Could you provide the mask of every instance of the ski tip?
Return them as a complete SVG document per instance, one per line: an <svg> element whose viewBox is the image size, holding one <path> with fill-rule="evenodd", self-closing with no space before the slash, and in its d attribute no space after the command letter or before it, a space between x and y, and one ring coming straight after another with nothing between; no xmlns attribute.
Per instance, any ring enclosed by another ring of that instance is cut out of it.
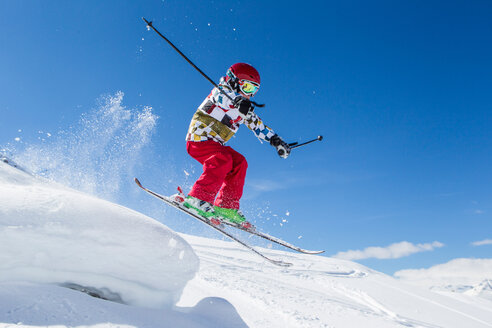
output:
<svg viewBox="0 0 492 328"><path fill-rule="evenodd" d="M140 187L142 187L142 185L139 180L135 177L134 180L136 184Z"/></svg>
<svg viewBox="0 0 492 328"><path fill-rule="evenodd" d="M319 254L321 254L325 252L325 250L316 251L302 250L301 251L302 253L314 255Z"/></svg>

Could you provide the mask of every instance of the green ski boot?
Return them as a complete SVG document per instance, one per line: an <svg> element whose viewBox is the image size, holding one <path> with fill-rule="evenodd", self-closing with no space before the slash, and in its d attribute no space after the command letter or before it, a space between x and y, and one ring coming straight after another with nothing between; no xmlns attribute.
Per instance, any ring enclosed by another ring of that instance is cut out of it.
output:
<svg viewBox="0 0 492 328"><path fill-rule="evenodd" d="M189 209L193 209L200 215L208 219L215 216L214 209L213 205L205 201L199 199L192 196L187 196L184 201L183 206Z"/></svg>
<svg viewBox="0 0 492 328"><path fill-rule="evenodd" d="M240 226L245 229L250 229L253 227L246 219L240 210L236 209L223 208L216 206L214 206L214 211L216 216L217 216L224 221L227 221L236 225Z"/></svg>

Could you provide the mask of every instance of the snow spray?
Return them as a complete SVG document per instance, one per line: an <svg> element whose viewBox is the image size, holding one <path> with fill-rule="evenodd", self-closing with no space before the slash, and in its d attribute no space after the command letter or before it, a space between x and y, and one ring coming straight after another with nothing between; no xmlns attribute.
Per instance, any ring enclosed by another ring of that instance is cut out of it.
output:
<svg viewBox="0 0 492 328"><path fill-rule="evenodd" d="M42 176L78 190L112 200L116 197L125 181L130 181L143 149L150 144L152 136L155 132L158 117L152 112L152 108L148 106L138 109L127 109L122 104L124 93L120 91L112 95L101 97L97 108L81 115L78 122L67 130L63 130L53 134L48 138L37 144L27 144L23 150L11 152L13 159L34 174Z"/></svg>

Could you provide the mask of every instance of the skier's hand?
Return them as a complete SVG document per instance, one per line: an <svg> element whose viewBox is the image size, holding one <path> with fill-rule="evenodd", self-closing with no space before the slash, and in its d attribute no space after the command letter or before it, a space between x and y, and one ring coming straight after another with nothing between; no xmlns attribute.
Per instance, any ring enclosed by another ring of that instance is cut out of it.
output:
<svg viewBox="0 0 492 328"><path fill-rule="evenodd" d="M275 134L270 140L270 144L275 147L279 156L285 159L290 155L291 149L289 145L285 142L279 136Z"/></svg>
<svg viewBox="0 0 492 328"><path fill-rule="evenodd" d="M249 99L246 98L241 96L237 96L234 100L233 103L234 107L238 108L239 111L242 118L245 119L248 114L254 110L254 107Z"/></svg>

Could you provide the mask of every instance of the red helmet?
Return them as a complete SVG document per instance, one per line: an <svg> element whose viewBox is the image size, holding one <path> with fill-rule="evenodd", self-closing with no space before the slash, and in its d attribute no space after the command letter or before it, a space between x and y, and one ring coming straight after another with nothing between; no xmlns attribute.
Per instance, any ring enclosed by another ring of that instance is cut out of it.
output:
<svg viewBox="0 0 492 328"><path fill-rule="evenodd" d="M227 72L226 80L232 88L238 92L240 91L244 94L254 96L258 90L260 85L260 76L257 70L252 66L246 63L236 63L229 68Z"/></svg>
<svg viewBox="0 0 492 328"><path fill-rule="evenodd" d="M257 70L252 66L246 63L236 63L229 68L229 71L233 73L235 77L236 77L240 80L244 79L247 80L260 84L260 76Z"/></svg>

